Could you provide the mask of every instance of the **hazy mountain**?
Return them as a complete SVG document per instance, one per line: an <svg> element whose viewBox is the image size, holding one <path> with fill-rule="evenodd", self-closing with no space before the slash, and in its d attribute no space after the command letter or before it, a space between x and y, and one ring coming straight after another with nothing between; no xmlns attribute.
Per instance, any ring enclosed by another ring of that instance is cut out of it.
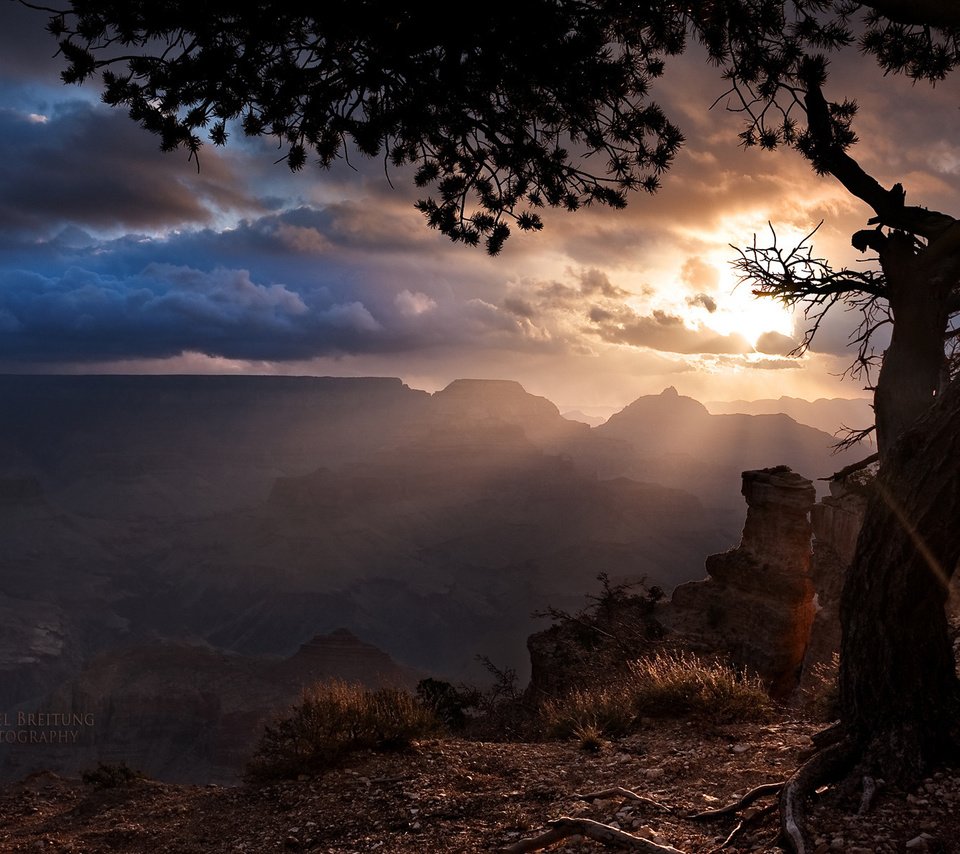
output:
<svg viewBox="0 0 960 854"><path fill-rule="evenodd" d="M568 420L586 424L591 427L595 427L604 423L608 419L604 416L587 414L580 410L576 409L562 412L562 416Z"/></svg>
<svg viewBox="0 0 960 854"><path fill-rule="evenodd" d="M777 461L812 479L823 478L864 455L855 450L833 455L833 438L824 432L802 424L783 414L757 415L712 415L699 401L680 395L671 387L660 394L641 397L590 432L592 437L625 444L624 457L628 462L622 470L629 476L690 490L710 501L722 501L739 491L740 472L767 467ZM610 457L609 445L603 457Z"/></svg>
<svg viewBox="0 0 960 854"><path fill-rule="evenodd" d="M711 415L701 404L672 390L641 398L597 428L565 419L551 402L509 381L459 380L431 396L393 379L234 377L0 377L0 709L40 702L49 693L67 703L101 688L106 707L129 710L108 719L134 743L144 734L124 713L162 692L183 697L194 724L237 692L265 697L260 672L247 658L291 657L306 639L344 626L408 667L456 679L477 674L477 653L525 672L532 611L549 604L576 610L604 571L615 580L642 577L666 587L701 576L704 556L736 544L743 518L740 471L785 463L810 478L827 474L845 463L828 455L832 437L783 415ZM162 719L179 714L174 703L149 720L167 735L150 761L162 767L166 750L184 741ZM194 671L209 674L209 691L200 692Z"/></svg>
<svg viewBox="0 0 960 854"><path fill-rule="evenodd" d="M874 418L870 399L819 398L813 401L792 397L783 396L777 399L722 401L707 402L705 406L712 414L732 414L737 413L755 415L784 413L800 423L811 426L833 435L844 428L858 430L867 428L873 423ZM864 452L864 456L868 454L869 450Z"/></svg>
<svg viewBox="0 0 960 854"><path fill-rule="evenodd" d="M212 643L247 652L282 653L311 632L344 623L408 663L457 678L467 674L478 652L523 670L526 666L525 639L534 626L528 614L548 604L579 605L601 570L617 577L641 577L668 587L699 573L705 551L728 546L731 535L724 514L705 509L696 497L677 490L623 479L601 480L579 473L568 460L541 452L516 426L437 431L421 442L373 455L362 466L278 480L269 500L253 511L220 515L185 526L174 553L165 553L150 573L164 585L149 603L155 630L172 634L181 623L203 627L203 636Z"/></svg>

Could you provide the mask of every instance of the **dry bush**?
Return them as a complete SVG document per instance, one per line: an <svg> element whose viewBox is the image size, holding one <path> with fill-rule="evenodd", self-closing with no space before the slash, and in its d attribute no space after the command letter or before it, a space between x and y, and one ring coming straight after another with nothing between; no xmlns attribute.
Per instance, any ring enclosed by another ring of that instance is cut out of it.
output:
<svg viewBox="0 0 960 854"><path fill-rule="evenodd" d="M625 686L621 684L608 684L576 689L559 698L547 700L540 707L540 716L544 731L548 737L557 738L579 737L580 732L594 731L610 736L627 734L635 728L636 713L631 707Z"/></svg>
<svg viewBox="0 0 960 854"><path fill-rule="evenodd" d="M627 687L632 704L638 714L653 716L709 715L713 721L723 723L762 720L770 718L774 710L773 704L760 679L747 676L722 663L707 661L686 653L656 655L630 663Z"/></svg>
<svg viewBox="0 0 960 854"><path fill-rule="evenodd" d="M560 698L546 701L541 708L541 719L546 735L553 737L570 737L590 729L609 736L621 735L637 730L640 717L667 717L708 716L715 722L724 723L765 720L772 716L774 707L760 680L744 676L727 665L702 660L690 654L675 653L657 655L629 662L626 674L619 681L575 690Z"/></svg>
<svg viewBox="0 0 960 854"><path fill-rule="evenodd" d="M360 686L335 681L305 689L302 700L284 717L266 728L256 751L247 768L248 776L261 779L288 777L321 772L340 763L347 754L363 749L392 750L407 748L414 739L431 734L439 727L436 716L405 691L386 688L371 691Z"/></svg>
<svg viewBox="0 0 960 854"><path fill-rule="evenodd" d="M805 714L815 721L822 722L831 722L837 719L840 713L839 678L839 654L834 651L830 662L820 662L814 665L813 670L814 679L810 685L803 690L801 698L802 708Z"/></svg>
<svg viewBox="0 0 960 854"><path fill-rule="evenodd" d="M81 777L83 783L99 788L114 788L130 785L146 779L145 775L140 771L129 768L126 763L112 764L99 762L97 768L84 771Z"/></svg>

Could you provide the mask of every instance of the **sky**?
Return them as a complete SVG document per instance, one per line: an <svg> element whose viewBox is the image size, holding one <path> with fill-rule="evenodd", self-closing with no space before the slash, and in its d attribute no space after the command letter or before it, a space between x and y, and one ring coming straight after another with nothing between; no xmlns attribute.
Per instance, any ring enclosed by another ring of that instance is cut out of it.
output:
<svg viewBox="0 0 960 854"><path fill-rule="evenodd" d="M782 245L794 242L824 221L815 238L816 254L841 264L864 264L849 242L872 213L830 178L816 176L796 152L745 150L737 146L740 117L712 103L725 89L717 74L694 53L672 62L652 93L688 139L657 195L633 195L626 210L548 211L542 233L513 235L496 259L431 231L413 205L418 193L402 170L385 179L382 162L359 160L291 174L270 141L234 138L225 149L203 148L199 172L184 152L162 154L155 138L100 102L97 87L63 86L43 14L0 0L0 372L240 373L402 377L412 387L435 390L460 377L515 379L564 408L604 413L668 386L704 401L780 397L862 397L865 382L840 377L853 358L848 339L857 317L836 308L802 358L788 355L802 335L804 319L736 284L734 246L768 242L772 224ZM934 89L883 75L865 57L852 54L835 62L827 96L856 96L862 108L855 125L861 141L853 153L884 185L903 182L909 202L951 213L960 181L960 89L953 80Z"/></svg>

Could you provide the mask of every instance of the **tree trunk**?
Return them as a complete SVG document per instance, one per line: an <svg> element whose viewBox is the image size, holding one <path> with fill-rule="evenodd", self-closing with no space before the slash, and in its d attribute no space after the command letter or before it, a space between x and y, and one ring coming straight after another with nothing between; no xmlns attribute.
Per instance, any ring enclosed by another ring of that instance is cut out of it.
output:
<svg viewBox="0 0 960 854"><path fill-rule="evenodd" d="M885 461L897 438L928 410L935 399L944 363L943 340L948 318L945 301L950 287L944 287L939 269L926 270L923 253L918 254L913 236L895 232L887 238L879 254L887 285L888 298L894 321L891 342L883 357L874 396L878 446L881 462Z"/></svg>
<svg viewBox="0 0 960 854"><path fill-rule="evenodd" d="M943 762L952 743L951 728L956 719L958 686L944 609L949 581L960 555L960 381L951 384L935 406L891 448L877 481L858 542L856 556L845 581L841 604L842 637L840 682L842 719L846 736L855 742L864 761L864 769L891 782L906 783L915 780L934 764Z"/></svg>

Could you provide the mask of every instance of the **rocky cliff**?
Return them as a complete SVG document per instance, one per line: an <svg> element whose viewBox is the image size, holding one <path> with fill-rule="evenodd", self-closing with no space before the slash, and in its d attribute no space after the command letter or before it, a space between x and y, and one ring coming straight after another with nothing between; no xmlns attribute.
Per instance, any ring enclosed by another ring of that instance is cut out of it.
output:
<svg viewBox="0 0 960 854"><path fill-rule="evenodd" d="M784 466L743 473L743 492L748 509L740 545L735 549L706 558L707 579L677 586L664 620L668 626L712 648L728 651L735 666L743 666L763 677L776 697L787 697L796 687L814 616L813 585L810 577L811 529L809 514L816 498L812 482Z"/></svg>
<svg viewBox="0 0 960 854"><path fill-rule="evenodd" d="M841 637L839 608L844 576L854 556L858 537L865 515L867 503L867 490L855 480L831 480L830 493L812 508L811 519L814 538L810 575L815 591L815 613L809 645L805 654L800 682L801 696L819 691L821 679L834 671L834 657L839 654Z"/></svg>

